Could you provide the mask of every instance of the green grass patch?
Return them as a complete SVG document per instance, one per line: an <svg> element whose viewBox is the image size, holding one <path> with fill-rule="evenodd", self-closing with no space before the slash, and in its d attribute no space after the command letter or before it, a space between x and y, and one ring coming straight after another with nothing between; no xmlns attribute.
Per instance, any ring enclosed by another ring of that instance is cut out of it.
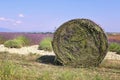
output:
<svg viewBox="0 0 120 80"><path fill-rule="evenodd" d="M12 48L20 48L24 46L28 46L30 43L29 39L24 36L19 36L15 38L16 39L6 41L4 44L5 47Z"/></svg>
<svg viewBox="0 0 120 80"><path fill-rule="evenodd" d="M110 43L109 47L109 51L116 52L118 54L120 54L120 44L118 43L117 43L113 42L115 43Z"/></svg>
<svg viewBox="0 0 120 80"><path fill-rule="evenodd" d="M0 35L0 44L5 44L3 43L7 40L2 36Z"/></svg>
<svg viewBox="0 0 120 80"><path fill-rule="evenodd" d="M14 39L19 40L23 42L23 46L27 46L30 45L30 41L27 37L23 36L19 36Z"/></svg>
<svg viewBox="0 0 120 80"><path fill-rule="evenodd" d="M52 51L52 46L51 41L52 43L52 38L51 37L48 37L44 38L44 39L40 41L38 49L40 50L51 51Z"/></svg>
<svg viewBox="0 0 120 80"><path fill-rule="evenodd" d="M5 42L4 45L5 47L12 48L21 48L22 46L22 42L19 40L9 40Z"/></svg>

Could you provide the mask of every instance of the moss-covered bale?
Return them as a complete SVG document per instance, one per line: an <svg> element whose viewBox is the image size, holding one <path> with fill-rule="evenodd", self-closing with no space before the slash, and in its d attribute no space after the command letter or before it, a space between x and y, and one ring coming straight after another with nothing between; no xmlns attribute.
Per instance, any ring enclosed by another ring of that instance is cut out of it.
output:
<svg viewBox="0 0 120 80"><path fill-rule="evenodd" d="M99 65L104 58L107 52L108 46L108 41L106 35L102 29L101 27L92 21L88 19L75 19L67 22L60 26L56 31L54 35L53 41L52 43L53 49L56 55L58 61L64 65L66 65L74 67L90 67L95 66L95 67Z"/></svg>

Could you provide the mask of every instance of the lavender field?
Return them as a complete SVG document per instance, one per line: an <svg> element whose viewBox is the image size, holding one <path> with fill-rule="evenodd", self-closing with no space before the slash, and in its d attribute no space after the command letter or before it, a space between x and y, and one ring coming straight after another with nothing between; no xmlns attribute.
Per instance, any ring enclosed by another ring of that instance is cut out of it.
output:
<svg viewBox="0 0 120 80"><path fill-rule="evenodd" d="M34 45L39 44L39 43L43 38L48 37L53 37L53 34L51 33L23 33L13 32L15 33L11 32L13 33L9 32L0 32L0 36L1 36L6 40L14 39L15 38L19 36L23 36L27 37L30 41L31 43L29 44Z"/></svg>
<svg viewBox="0 0 120 80"><path fill-rule="evenodd" d="M41 50L38 50L38 45L35 44L38 44L43 38L48 37L53 37L53 34L49 33L14 33L4 32L0 32L0 36L4 37L6 41L7 40L12 39L19 36L25 36L31 40L31 44L32 46L23 47L18 49L13 48L7 48L2 45L0 47L0 73L0 80L119 80L120 78L120 55L115 54L115 52L108 52L105 58L102 62L99 67L87 68L73 68L65 66L60 65L56 65L54 62L55 56L54 52L50 52ZM116 39L118 40L115 36L115 38L108 36L110 42L114 42Z"/></svg>
<svg viewBox="0 0 120 80"><path fill-rule="evenodd" d="M23 32L25 33L19 32L21 33L17 32L0 32L0 36L1 36L6 40L14 39L15 38L19 36L24 36L28 38L31 42L31 45L34 45L39 44L39 43L43 38L48 37L53 37L53 33L31 33ZM106 34L108 35L108 40L111 44L111 42L115 42L120 43L120 34L118 34L114 35L112 32L110 36L110 34Z"/></svg>

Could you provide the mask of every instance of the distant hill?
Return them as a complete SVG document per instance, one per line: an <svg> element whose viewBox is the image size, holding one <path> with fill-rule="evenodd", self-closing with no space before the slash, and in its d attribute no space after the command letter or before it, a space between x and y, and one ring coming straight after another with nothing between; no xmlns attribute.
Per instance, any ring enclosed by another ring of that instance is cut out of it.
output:
<svg viewBox="0 0 120 80"><path fill-rule="evenodd" d="M0 28L0 32L12 32L12 30L5 28Z"/></svg>

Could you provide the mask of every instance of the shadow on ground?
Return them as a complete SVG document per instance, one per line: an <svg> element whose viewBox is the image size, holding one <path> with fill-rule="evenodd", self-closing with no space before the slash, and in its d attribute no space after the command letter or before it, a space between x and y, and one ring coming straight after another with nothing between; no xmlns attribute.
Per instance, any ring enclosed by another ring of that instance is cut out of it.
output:
<svg viewBox="0 0 120 80"><path fill-rule="evenodd" d="M36 61L40 63L49 64L61 66L63 65L58 61L57 61L55 56L53 55L45 55L43 56L42 56L38 58L37 59Z"/></svg>

